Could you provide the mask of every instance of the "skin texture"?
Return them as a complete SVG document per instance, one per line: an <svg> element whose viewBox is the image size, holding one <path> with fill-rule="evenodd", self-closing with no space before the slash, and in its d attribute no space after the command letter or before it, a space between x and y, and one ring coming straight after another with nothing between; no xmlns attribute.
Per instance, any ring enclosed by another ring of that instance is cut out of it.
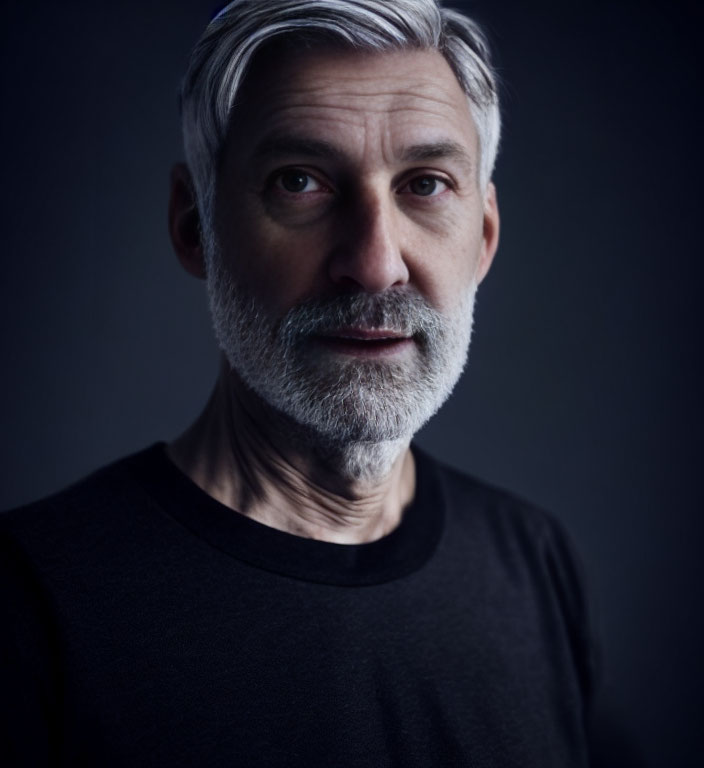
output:
<svg viewBox="0 0 704 768"><path fill-rule="evenodd" d="M266 312L277 318L304 300L350 291L374 293L412 288L443 314L453 311L472 282L481 283L497 248L499 221L494 186L478 188L478 140L466 98L445 59L435 51L406 51L371 55L337 50L311 50L298 54L289 51L254 67L238 102L219 166L214 227L225 265L235 281L258 299ZM313 451L291 439L283 417L244 386L225 364L215 392L198 422L168 448L173 461L211 496L260 522L299 535L346 544L374 540L394 529L414 494L414 471L411 451L403 447L389 475L373 482L352 482L320 463ZM194 276L205 277L206 267L187 168L178 165L173 172L169 218L172 241L183 266ZM312 349L328 366L337 355L380 353L337 346L332 342ZM418 354L408 340L383 352L389 356Z"/></svg>

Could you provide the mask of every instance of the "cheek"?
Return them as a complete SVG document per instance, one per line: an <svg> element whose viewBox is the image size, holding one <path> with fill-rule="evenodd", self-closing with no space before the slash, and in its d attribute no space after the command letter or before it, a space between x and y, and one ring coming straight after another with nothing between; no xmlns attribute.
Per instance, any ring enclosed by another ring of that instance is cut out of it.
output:
<svg viewBox="0 0 704 768"><path fill-rule="evenodd" d="M448 311L454 309L476 278L483 242L481 224L472 212L449 216L433 233L425 232L416 233L414 247L410 250L419 256L415 260L415 274L418 287L439 311Z"/></svg>
<svg viewBox="0 0 704 768"><path fill-rule="evenodd" d="M279 226L255 206L243 206L241 215L219 216L218 232L223 258L235 281L253 294L275 315L281 315L296 304L320 290L323 270L325 233L317 231L294 231Z"/></svg>

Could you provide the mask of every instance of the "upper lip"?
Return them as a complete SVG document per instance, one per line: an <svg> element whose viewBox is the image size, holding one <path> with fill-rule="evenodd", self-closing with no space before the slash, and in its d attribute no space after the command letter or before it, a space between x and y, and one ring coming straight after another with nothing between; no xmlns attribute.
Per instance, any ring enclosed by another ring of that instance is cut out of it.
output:
<svg viewBox="0 0 704 768"><path fill-rule="evenodd" d="M346 327L324 332L322 335L328 338L339 338L357 340L370 340L397 339L399 340L409 338L409 335L399 331L388 329L373 329L354 327Z"/></svg>

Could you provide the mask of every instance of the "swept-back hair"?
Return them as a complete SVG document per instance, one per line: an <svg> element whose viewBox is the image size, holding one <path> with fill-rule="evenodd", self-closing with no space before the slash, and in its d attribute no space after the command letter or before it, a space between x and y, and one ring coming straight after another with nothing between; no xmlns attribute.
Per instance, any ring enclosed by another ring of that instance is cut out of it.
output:
<svg viewBox="0 0 704 768"><path fill-rule="evenodd" d="M265 44L298 36L360 51L378 52L409 49L435 49L445 57L466 94L479 137L480 159L478 181L483 190L491 176L498 148L500 127L497 80L491 65L488 45L482 31L475 22L457 11L441 7L436 0L233 0L214 17L193 49L181 92L182 122L186 159L193 178L200 214L210 222L215 190L217 166L238 92L253 57Z"/></svg>

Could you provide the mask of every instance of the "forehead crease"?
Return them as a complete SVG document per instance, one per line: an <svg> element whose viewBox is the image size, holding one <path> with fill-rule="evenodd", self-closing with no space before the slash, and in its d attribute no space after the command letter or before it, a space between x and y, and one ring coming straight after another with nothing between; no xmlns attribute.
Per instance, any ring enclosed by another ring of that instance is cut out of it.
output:
<svg viewBox="0 0 704 768"><path fill-rule="evenodd" d="M352 111L397 111L407 109L431 109L439 107L454 110L465 103L461 94L442 93L441 89L428 87L425 91L409 89L391 90L386 91L377 89L373 92L335 87L315 89L311 88L282 91L277 94L269 94L266 101L267 105L271 105L264 115L287 109L346 109Z"/></svg>
<svg viewBox="0 0 704 768"><path fill-rule="evenodd" d="M413 129L420 131L434 130L439 126L447 128L459 135L466 133L467 126L473 123L469 109L458 111L454 105L452 109L447 104L445 109L438 109L436 105L417 103L412 104L382 105L366 103L363 107L348 103L324 104L311 102L272 108L263 120L257 121L259 125L266 124L270 132L285 132L297 129L315 131L318 126L323 130L337 131L347 126L353 126L358 130L374 130L373 126L392 131L396 128L405 131Z"/></svg>

